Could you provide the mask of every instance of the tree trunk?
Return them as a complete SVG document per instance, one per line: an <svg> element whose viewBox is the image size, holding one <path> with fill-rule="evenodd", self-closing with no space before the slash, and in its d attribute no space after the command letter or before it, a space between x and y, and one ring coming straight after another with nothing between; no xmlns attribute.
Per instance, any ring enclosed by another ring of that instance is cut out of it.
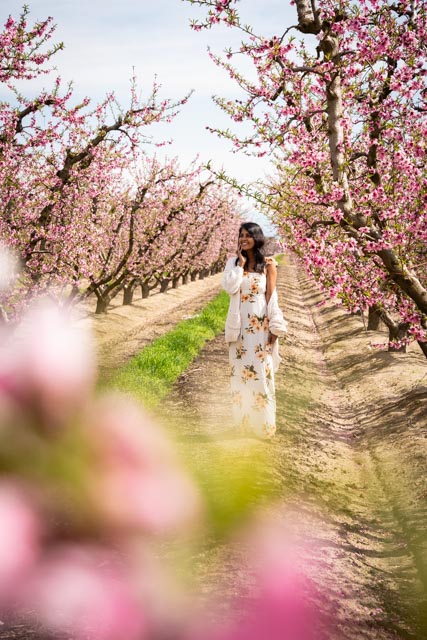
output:
<svg viewBox="0 0 427 640"><path fill-rule="evenodd" d="M197 278L198 273L197 271L193 271L192 273L191 271L191 280L192 282L196 280Z"/></svg>
<svg viewBox="0 0 427 640"><path fill-rule="evenodd" d="M70 292L66 299L66 304L71 306L72 303L79 293L79 289L77 285L75 284L73 284Z"/></svg>
<svg viewBox="0 0 427 640"><path fill-rule="evenodd" d="M179 285L180 276L179 278L179 276L172 279L172 287L173 289L177 289Z"/></svg>
<svg viewBox="0 0 427 640"><path fill-rule="evenodd" d="M416 276L403 265L398 257L392 249L385 249L378 252L393 281L413 300L422 314L427 315L427 291Z"/></svg>
<svg viewBox="0 0 427 640"><path fill-rule="evenodd" d="M427 342L422 342L418 340L418 344L421 350L425 356L426 358L427 356Z"/></svg>
<svg viewBox="0 0 427 640"><path fill-rule="evenodd" d="M129 284L129 285L124 287L123 292L123 305L131 305L133 302L133 296L135 291L136 285L135 281L134 281Z"/></svg>
<svg viewBox="0 0 427 640"><path fill-rule="evenodd" d="M169 285L171 279L165 278L161 280L160 285L160 292L162 293L166 291Z"/></svg>
<svg viewBox="0 0 427 640"><path fill-rule="evenodd" d="M370 306L368 312L368 321L367 330L370 331L375 331L379 330L381 321L381 316L376 306Z"/></svg>
<svg viewBox="0 0 427 640"><path fill-rule="evenodd" d="M326 86L327 109L328 121L328 138L331 162L334 180L343 188L343 194L341 198L337 203L344 215L344 220L350 216L357 217L353 209L353 205L348 181L347 168L347 162L344 151L344 146L343 105L341 79L339 73L335 73L332 80ZM332 48L331 54L337 57L339 50L337 36L328 35L326 39L320 42L325 46Z"/></svg>
<svg viewBox="0 0 427 640"><path fill-rule="evenodd" d="M102 314L107 312L108 306L110 301L109 297L106 297L101 294L97 293L97 302L96 307L95 314Z"/></svg>
<svg viewBox="0 0 427 640"><path fill-rule="evenodd" d="M142 282L141 285L141 294L143 299L145 299L149 297L149 294L151 289L148 284L148 282Z"/></svg>
<svg viewBox="0 0 427 640"><path fill-rule="evenodd" d="M313 9L313 3L308 0L297 0L296 3L298 19L298 27L301 32L306 33L316 33L319 31L318 24L318 17L314 14Z"/></svg>
<svg viewBox="0 0 427 640"><path fill-rule="evenodd" d="M189 278L189 273L185 273L183 276L182 280L182 284L184 285L188 284Z"/></svg>
<svg viewBox="0 0 427 640"><path fill-rule="evenodd" d="M395 341L399 341L403 339L407 336L408 329L409 327L408 323L396 323L394 327L389 326L389 342ZM395 346L389 343L388 352L395 352L406 353L407 346L408 345L404 344L400 346Z"/></svg>
<svg viewBox="0 0 427 640"><path fill-rule="evenodd" d="M378 309L377 312L380 316L381 319L387 327L389 331L389 343L395 341L399 341L407 337L410 324L408 323L396 322L392 317L386 310ZM406 353L406 349L407 345L405 343L401 346L394 346L390 343L387 351L392 352L397 352Z"/></svg>

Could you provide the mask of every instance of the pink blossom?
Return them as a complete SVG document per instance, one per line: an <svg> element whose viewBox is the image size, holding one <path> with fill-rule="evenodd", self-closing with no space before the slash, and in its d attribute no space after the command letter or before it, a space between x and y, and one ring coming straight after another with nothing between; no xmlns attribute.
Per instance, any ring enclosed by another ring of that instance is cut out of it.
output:
<svg viewBox="0 0 427 640"><path fill-rule="evenodd" d="M17 591L36 561L40 551L40 538L41 528L38 516L31 504L27 495L17 486L7 481L3 480L0 485L0 602L13 601Z"/></svg>
<svg viewBox="0 0 427 640"><path fill-rule="evenodd" d="M21 596L21 607L32 612L31 616L51 633L71 635L74 640L143 640L146 626L144 610L138 598L130 575L123 566L119 566L116 558L108 551L99 548L71 546L58 549L49 555L40 564L23 589Z"/></svg>
<svg viewBox="0 0 427 640"><path fill-rule="evenodd" d="M38 409L47 419L61 421L84 402L93 384L95 372L92 348L89 336L73 328L70 318L51 304L42 301L35 304L27 315L17 331L15 337L4 345L2 361L0 365L0 378L3 388L16 400Z"/></svg>
<svg viewBox="0 0 427 640"><path fill-rule="evenodd" d="M255 568L254 575L255 584L247 605L242 609L242 602L235 603L240 613L220 628L207 633L208 640L259 640L264 637L270 640L329 640L332 626L326 616L321 617L318 611L319 604L322 608L327 597L327 592L320 593L315 584L314 579L319 570L313 561L306 561L315 551L303 543L295 541L301 537L301 531L293 540L289 533L289 528L297 534L298 526L298 517L293 516L293 521L286 524L286 528L269 525L265 525L250 534L248 556ZM197 639L202 635L196 631L194 635Z"/></svg>
<svg viewBox="0 0 427 640"><path fill-rule="evenodd" d="M180 466L169 442L159 428L133 403L117 396L104 398L97 406L91 433L95 458L92 486L95 502L115 526L141 528L154 533L172 532L196 524L201 514L201 502L199 493L189 477Z"/></svg>

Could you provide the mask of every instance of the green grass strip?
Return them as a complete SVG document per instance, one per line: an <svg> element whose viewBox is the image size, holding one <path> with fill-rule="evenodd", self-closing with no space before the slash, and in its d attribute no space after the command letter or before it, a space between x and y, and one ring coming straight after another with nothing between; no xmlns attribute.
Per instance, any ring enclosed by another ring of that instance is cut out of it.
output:
<svg viewBox="0 0 427 640"><path fill-rule="evenodd" d="M154 341L115 373L112 380L112 386L134 395L149 408L155 407L168 392L181 373L185 371L207 342L223 331L227 314L229 299L228 295L223 291L213 300L196 316L180 322L169 332Z"/></svg>

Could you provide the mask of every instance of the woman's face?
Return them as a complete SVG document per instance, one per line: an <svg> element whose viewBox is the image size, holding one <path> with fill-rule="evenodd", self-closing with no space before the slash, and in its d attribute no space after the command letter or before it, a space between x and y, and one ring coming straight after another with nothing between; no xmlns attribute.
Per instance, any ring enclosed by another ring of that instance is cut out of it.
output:
<svg viewBox="0 0 427 640"><path fill-rule="evenodd" d="M247 251L254 248L255 244L255 242L253 238L245 228L240 229L239 238L239 243L241 250L243 250Z"/></svg>

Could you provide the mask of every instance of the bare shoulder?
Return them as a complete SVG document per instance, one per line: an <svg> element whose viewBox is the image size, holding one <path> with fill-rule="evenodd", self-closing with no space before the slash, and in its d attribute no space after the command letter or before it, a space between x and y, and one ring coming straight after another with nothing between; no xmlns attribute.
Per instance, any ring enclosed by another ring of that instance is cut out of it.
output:
<svg viewBox="0 0 427 640"><path fill-rule="evenodd" d="M277 268L277 264L278 264L275 259L271 256L265 258L265 262L267 270L275 271Z"/></svg>

